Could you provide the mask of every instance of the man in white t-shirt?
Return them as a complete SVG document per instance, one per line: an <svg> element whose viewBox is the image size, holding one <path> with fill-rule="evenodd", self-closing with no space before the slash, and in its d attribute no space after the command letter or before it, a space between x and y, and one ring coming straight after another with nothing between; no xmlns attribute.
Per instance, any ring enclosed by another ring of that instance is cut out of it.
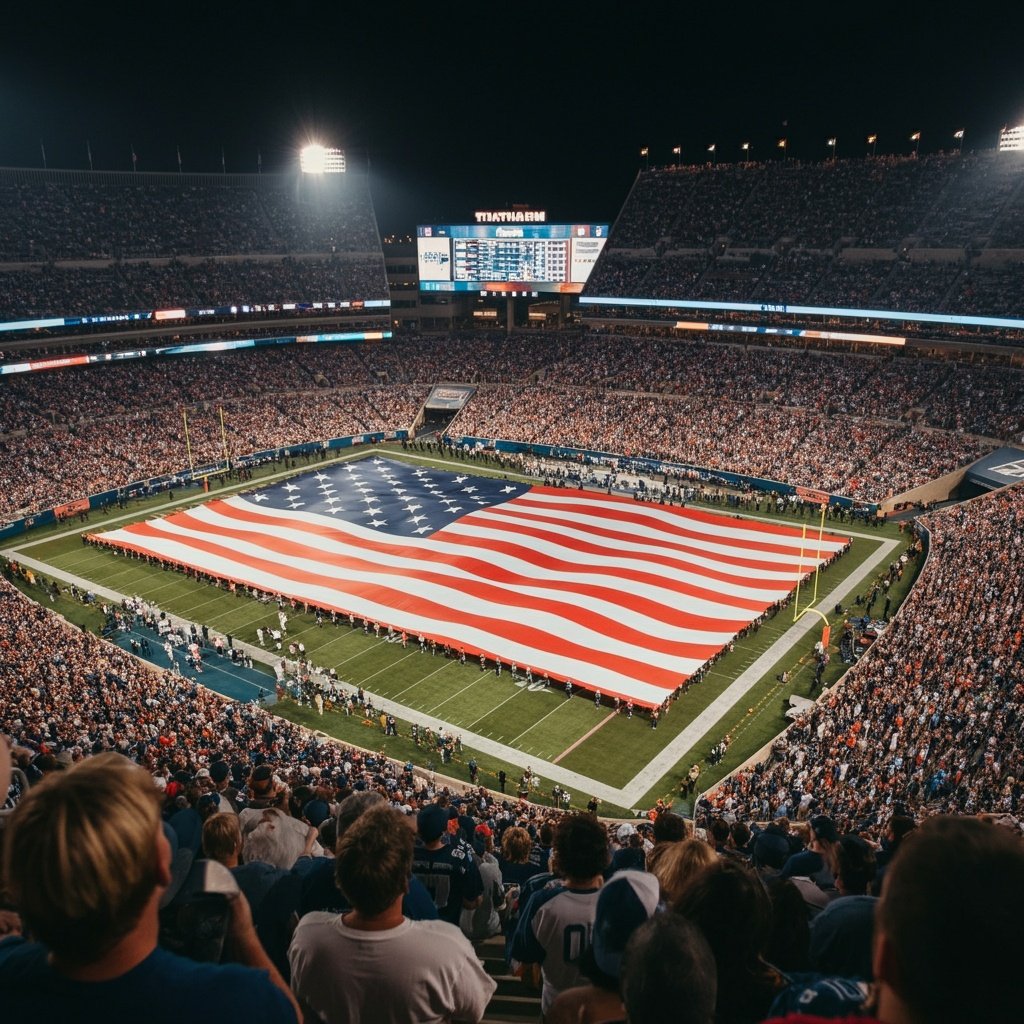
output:
<svg viewBox="0 0 1024 1024"><path fill-rule="evenodd" d="M309 1019L366 1024L396 1024L408 1022L479 1022L497 985L484 971L470 943L454 925L440 921L412 921L402 915L402 902L411 876L414 836L405 817L390 807L382 806L369 809L344 833L336 852L336 882L354 909L342 915L311 913L302 918L295 932L289 952L293 989Z"/></svg>

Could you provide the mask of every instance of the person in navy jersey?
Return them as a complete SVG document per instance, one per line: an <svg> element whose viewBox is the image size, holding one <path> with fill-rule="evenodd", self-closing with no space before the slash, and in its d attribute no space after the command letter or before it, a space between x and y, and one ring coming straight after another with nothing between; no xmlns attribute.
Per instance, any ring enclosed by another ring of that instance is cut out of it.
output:
<svg viewBox="0 0 1024 1024"><path fill-rule="evenodd" d="M292 995L260 945L246 899L238 893L231 899L230 950L238 963L221 965L195 962L158 948L160 904L171 883L183 877L172 869L172 852L160 820L158 791L147 771L117 754L102 754L40 784L21 802L10 823L4 869L25 931L0 940L0 999L5 1019L22 1020L37 1016L41 1007L55 1019L82 1021L136 1021L201 1024L235 1019L272 1024L293 1024L301 1018Z"/></svg>
<svg viewBox="0 0 1024 1024"><path fill-rule="evenodd" d="M458 926L463 909L475 909L482 898L483 883L470 846L459 837L457 818L450 818L449 809L436 803L427 805L419 811L417 821L418 841L415 846L412 872L431 895L439 918ZM449 820L453 827L449 832Z"/></svg>

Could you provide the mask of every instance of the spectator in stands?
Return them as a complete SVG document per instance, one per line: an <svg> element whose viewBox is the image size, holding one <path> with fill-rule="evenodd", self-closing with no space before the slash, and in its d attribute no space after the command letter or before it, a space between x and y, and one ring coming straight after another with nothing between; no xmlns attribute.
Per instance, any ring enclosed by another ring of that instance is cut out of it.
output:
<svg viewBox="0 0 1024 1024"><path fill-rule="evenodd" d="M473 846L481 879L482 891L479 903L475 908L462 910L460 926L465 935L473 941L479 941L501 933L502 929L500 913L504 911L506 905L501 871L494 853L493 830L483 821L475 826Z"/></svg>
<svg viewBox="0 0 1024 1024"><path fill-rule="evenodd" d="M351 910L351 905L336 884L335 862L325 857L317 859L303 878L299 916L314 911L341 913ZM367 810L385 804L385 797L375 789L352 793L338 804L335 820L336 837L334 846ZM437 910L429 893L418 878L413 874L402 905L404 915L413 920L433 920L437 918Z"/></svg>
<svg viewBox="0 0 1024 1024"><path fill-rule="evenodd" d="M589 945L599 891L609 859L607 835L603 827L591 815L570 815L562 820L554 831L553 866L562 882L535 893L521 913L511 950L513 959L523 964L540 964L543 979L542 1014L547 1015L559 993L578 984L581 978L580 960Z"/></svg>
<svg viewBox="0 0 1024 1024"><path fill-rule="evenodd" d="M717 999L715 1017L717 1024L753 1024L766 1014L777 992L785 986L787 979L779 970L765 960L763 955L769 941L771 925L771 905L760 881L754 872L732 859L720 858L696 875L675 902L674 909L703 932L713 952L717 970Z"/></svg>
<svg viewBox="0 0 1024 1024"><path fill-rule="evenodd" d="M671 905L681 894L690 881L703 869L716 861L716 856L711 846L706 842L696 839L685 839L681 841L666 845L664 850L650 869L658 880L663 901Z"/></svg>
<svg viewBox="0 0 1024 1024"><path fill-rule="evenodd" d="M449 808L438 803L430 803L419 811L417 819L418 841L416 845L412 871L433 898L439 918L457 926L464 910L474 910L482 899L483 883L472 849L458 834L458 819L450 816ZM449 822L454 822L455 828L449 828Z"/></svg>
<svg viewBox="0 0 1024 1024"><path fill-rule="evenodd" d="M664 1024L667 1020L677 1024L711 1024L715 1019L717 982L714 956L700 929L676 914L663 913L654 915L634 932L626 946L621 965L621 995L629 1024Z"/></svg>
<svg viewBox="0 0 1024 1024"><path fill-rule="evenodd" d="M930 819L905 839L887 874L876 915L873 962L876 991L872 1019L885 1024L957 1024L969 1020L1008 1024L1020 1020L1019 967L1024 948L1019 922L1024 914L1024 846L1018 829L1007 830L977 818L940 815ZM814 1014L822 993L819 985L797 994L798 1005L787 992L779 1001L786 1006L799 1005L802 1013ZM950 958L950 922L955 922L955 966ZM851 990L845 1000L846 1013L857 1004L857 993ZM814 1024L832 1016L800 1016L799 1020ZM827 1005L835 1006L834 988Z"/></svg>
<svg viewBox="0 0 1024 1024"><path fill-rule="evenodd" d="M339 840L336 859L337 883L354 909L342 915L315 913L306 915L297 926L289 953L293 986L301 1005L318 1021L370 1024L425 1020L474 1022L481 1020L496 984L482 969L474 950L457 928L444 921L412 921L402 915L401 904L411 875L414 836L402 813L381 805L367 809Z"/></svg>
<svg viewBox="0 0 1024 1024"><path fill-rule="evenodd" d="M811 921L809 951L811 968L824 974L871 979L871 950L876 897L867 894L876 870L875 854L868 844L857 835L841 836L835 856L837 896Z"/></svg>
<svg viewBox="0 0 1024 1024"><path fill-rule="evenodd" d="M624 950L633 932L656 912L659 904L659 889L656 879L642 870L626 870L613 875L603 886L598 897L591 944L581 957L579 970L592 983L563 990L556 998L544 1019L546 1024L599 1024L623 1019L624 1010L620 994L621 965Z"/></svg>
<svg viewBox="0 0 1024 1024"><path fill-rule="evenodd" d="M160 821L158 795L150 775L116 753L92 757L67 773L56 774L30 791L13 816L7 841L5 872L30 942L11 937L0 943L0 998L6 1015L23 1020L38 1013L42 998L50 1013L68 1020L137 1020L142 1007L149 1020L223 1022L235 1017L249 1021L295 1021L297 1012L290 992L258 943L246 901L239 893L231 901L230 937L234 956L247 966L199 964L173 955L157 947L159 905L172 881L172 856Z"/></svg>

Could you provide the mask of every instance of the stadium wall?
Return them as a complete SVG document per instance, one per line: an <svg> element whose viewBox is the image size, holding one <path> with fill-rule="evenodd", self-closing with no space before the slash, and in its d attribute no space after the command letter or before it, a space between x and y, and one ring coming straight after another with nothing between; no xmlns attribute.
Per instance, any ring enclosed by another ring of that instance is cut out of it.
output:
<svg viewBox="0 0 1024 1024"><path fill-rule="evenodd" d="M890 496L879 505L883 513L887 514L895 510L896 506L906 503L915 504L919 503L924 504L944 501L950 498L963 481L970 467L962 467L934 480L898 495Z"/></svg>

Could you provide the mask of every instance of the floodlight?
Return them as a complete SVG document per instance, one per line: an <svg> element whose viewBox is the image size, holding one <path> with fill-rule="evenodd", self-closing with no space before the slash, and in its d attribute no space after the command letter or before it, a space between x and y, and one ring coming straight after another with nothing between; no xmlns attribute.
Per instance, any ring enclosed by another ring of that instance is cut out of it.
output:
<svg viewBox="0 0 1024 1024"><path fill-rule="evenodd" d="M319 174L324 172L326 153L326 148L319 144L309 144L302 149L300 153L300 165L302 172Z"/></svg>
<svg viewBox="0 0 1024 1024"><path fill-rule="evenodd" d="M300 151L300 167L303 173L314 174L337 173L343 173L346 169L344 153L340 149L326 147L318 143L310 143Z"/></svg>

